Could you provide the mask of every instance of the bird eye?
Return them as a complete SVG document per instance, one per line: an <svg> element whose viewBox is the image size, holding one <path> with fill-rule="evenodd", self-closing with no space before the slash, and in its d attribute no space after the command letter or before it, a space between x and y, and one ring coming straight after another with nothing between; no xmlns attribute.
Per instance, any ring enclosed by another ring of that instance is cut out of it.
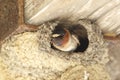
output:
<svg viewBox="0 0 120 80"><path fill-rule="evenodd" d="M60 37L64 37L64 34L61 34Z"/></svg>

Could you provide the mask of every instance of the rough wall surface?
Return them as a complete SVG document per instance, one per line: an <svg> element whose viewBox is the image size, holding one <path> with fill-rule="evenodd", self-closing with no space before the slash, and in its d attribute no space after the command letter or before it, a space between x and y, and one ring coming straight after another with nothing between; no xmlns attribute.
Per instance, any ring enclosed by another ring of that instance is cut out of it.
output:
<svg viewBox="0 0 120 80"><path fill-rule="evenodd" d="M0 0L0 41L1 41L11 33L18 27L18 1L16 0Z"/></svg>
<svg viewBox="0 0 120 80"><path fill-rule="evenodd" d="M111 33L120 34L120 21L119 23L120 15L120 0L50 0L52 1L48 0L25 0L25 5L26 3L25 10L26 22L31 23L29 24L34 24L38 25L44 22L49 21L55 19L68 19L72 21L76 21L80 19L86 19L86 18L91 20L95 22L99 25L103 32L104 33Z"/></svg>

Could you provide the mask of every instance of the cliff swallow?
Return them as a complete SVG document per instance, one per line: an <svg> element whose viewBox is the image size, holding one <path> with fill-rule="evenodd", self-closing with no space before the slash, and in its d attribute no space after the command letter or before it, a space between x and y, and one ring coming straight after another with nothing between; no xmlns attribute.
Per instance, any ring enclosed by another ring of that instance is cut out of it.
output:
<svg viewBox="0 0 120 80"><path fill-rule="evenodd" d="M78 24L73 25L69 26L71 25L58 24L55 28L52 35L52 39L51 41L52 47L53 47L59 50L64 51L71 52L69 51L80 52L84 52L87 48L89 44L88 35L87 36L87 31L82 25Z"/></svg>

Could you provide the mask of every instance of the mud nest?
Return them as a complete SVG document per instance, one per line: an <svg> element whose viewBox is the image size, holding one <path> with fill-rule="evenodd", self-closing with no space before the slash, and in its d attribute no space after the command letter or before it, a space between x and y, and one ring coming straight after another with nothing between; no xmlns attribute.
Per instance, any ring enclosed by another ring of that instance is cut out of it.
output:
<svg viewBox="0 0 120 80"><path fill-rule="evenodd" d="M82 52L76 53L63 52L56 50L52 49L50 43L52 31L53 31L56 25L56 23L50 23L50 22L43 24L39 26L40 29L36 32L26 32L21 34L15 35L5 41L5 42L2 46L0 55L1 67L0 69L3 73L6 78L5 80L74 80L110 80L109 76L106 71L105 72L104 66L108 61L108 50L104 41L101 34L101 30L97 27L99 26L90 22L92 21L84 20L77 22L82 25L86 28L88 33L89 45L85 52L81 53Z"/></svg>

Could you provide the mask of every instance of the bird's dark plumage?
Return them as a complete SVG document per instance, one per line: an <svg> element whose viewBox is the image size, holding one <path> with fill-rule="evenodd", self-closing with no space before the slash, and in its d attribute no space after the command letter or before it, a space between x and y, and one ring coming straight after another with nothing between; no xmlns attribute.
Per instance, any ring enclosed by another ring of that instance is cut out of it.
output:
<svg viewBox="0 0 120 80"><path fill-rule="evenodd" d="M74 25L69 29L71 33L72 34L77 35L78 39L80 43L80 45L78 45L77 50L76 48L75 52L82 52L86 50L89 44L88 36L87 31L84 27L85 26L79 25L81 24L78 24Z"/></svg>

